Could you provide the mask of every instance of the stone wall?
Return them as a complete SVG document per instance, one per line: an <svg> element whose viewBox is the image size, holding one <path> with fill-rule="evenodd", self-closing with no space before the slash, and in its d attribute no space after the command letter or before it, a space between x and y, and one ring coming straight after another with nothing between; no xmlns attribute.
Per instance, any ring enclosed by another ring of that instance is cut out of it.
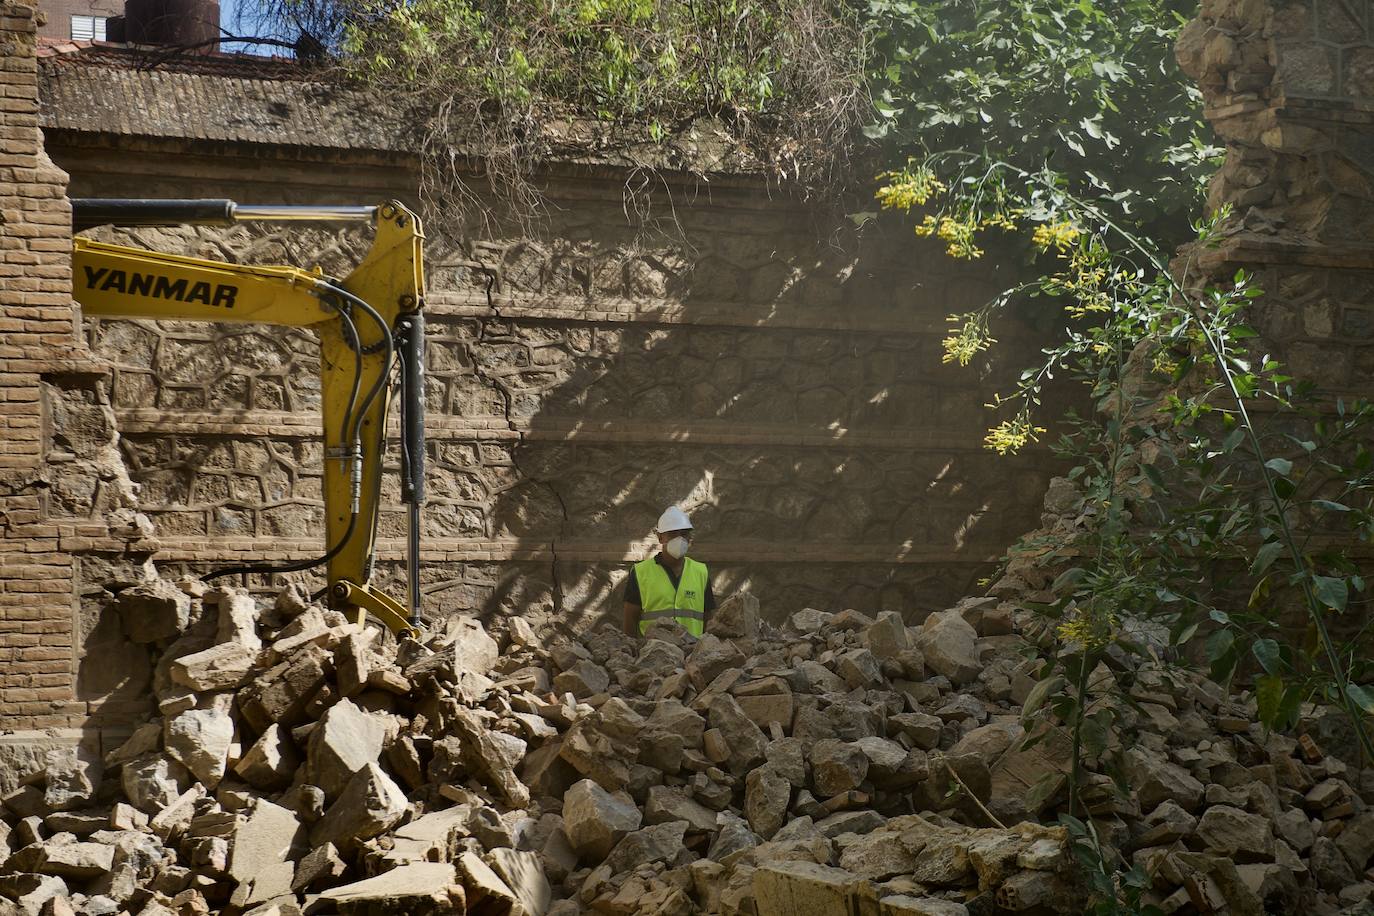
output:
<svg viewBox="0 0 1374 916"><path fill-rule="evenodd" d="M677 225L659 234L626 220L618 175L551 178L549 220L539 231L428 241L430 503L425 516L425 589L430 612L520 613L582 626L617 608L615 590L665 504L681 503L694 513L700 536L696 552L717 571L720 593L748 584L777 616L810 604L920 612L944 606L966 592L1017 534L1034 525L1053 462L1043 450L1012 463L982 450L987 403L1039 338L1027 327L1009 324L997 362L967 371L940 365L946 313L975 306L1001 287L995 271L958 266L895 222L859 238L747 180L673 189ZM296 558L317 553L321 507L313 341L300 332L123 321L91 323L91 347L114 365L114 403L131 474L162 541L159 565L192 571L235 557ZM225 194L248 200L352 202L413 194L402 168L362 192L326 185L277 150L274 181L260 161L221 154L198 168L146 144L119 160L82 148L80 138L53 130L49 146L73 175L73 195L122 194L132 161L150 195ZM229 233L183 230L123 236L151 247L257 261L322 261L328 270L354 262L367 243L364 235L242 227ZM383 579L389 581L403 545L403 518L393 477L382 527Z"/></svg>

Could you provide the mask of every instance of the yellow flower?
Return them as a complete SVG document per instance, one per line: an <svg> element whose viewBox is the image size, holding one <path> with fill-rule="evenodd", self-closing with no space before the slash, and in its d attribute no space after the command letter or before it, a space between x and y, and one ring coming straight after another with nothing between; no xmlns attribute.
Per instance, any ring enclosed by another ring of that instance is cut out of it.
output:
<svg viewBox="0 0 1374 916"><path fill-rule="evenodd" d="M932 195L943 192L947 189L946 185L937 179L932 171L924 167L913 169L905 169L901 171L884 173L878 177L887 179L889 183L875 191L875 197L884 209L896 209L904 212L909 211L912 207L926 204Z"/></svg>
<svg viewBox="0 0 1374 916"><path fill-rule="evenodd" d="M1180 364L1168 350L1162 349L1154 354L1151 367L1154 372L1171 377L1178 371Z"/></svg>
<svg viewBox="0 0 1374 916"><path fill-rule="evenodd" d="M1061 641L1078 643L1086 649L1100 649L1111 642L1119 625L1119 620L1115 614L1108 613L1088 614L1081 611L1076 617L1059 625L1055 631Z"/></svg>
<svg viewBox="0 0 1374 916"><path fill-rule="evenodd" d="M1025 414L990 428L984 441L986 447L1002 455L1014 454L1029 443L1039 441L1038 437L1046 432L1045 428L1033 426Z"/></svg>
<svg viewBox="0 0 1374 916"><path fill-rule="evenodd" d="M976 354L986 349L997 341L988 335L985 322L976 313L965 316L950 316L947 320L953 323L963 321L962 326L952 336L945 338L942 343L944 351L941 362L946 364L956 362L961 366L966 366Z"/></svg>
<svg viewBox="0 0 1374 916"><path fill-rule="evenodd" d="M1042 251L1048 251L1051 247L1060 252L1064 252L1075 243L1082 232L1069 221L1059 221L1052 223L1044 223L1037 226L1032 237L1033 244Z"/></svg>
<svg viewBox="0 0 1374 916"><path fill-rule="evenodd" d="M973 219L959 220L947 216L941 217L935 231L935 235L948 243L946 251L950 257L973 260L985 253L974 244L974 236L977 226Z"/></svg>

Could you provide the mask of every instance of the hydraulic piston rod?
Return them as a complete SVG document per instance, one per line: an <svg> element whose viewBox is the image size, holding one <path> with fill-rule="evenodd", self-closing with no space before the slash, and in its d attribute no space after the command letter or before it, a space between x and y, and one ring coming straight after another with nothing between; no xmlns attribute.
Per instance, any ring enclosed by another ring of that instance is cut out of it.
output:
<svg viewBox="0 0 1374 916"><path fill-rule="evenodd" d="M104 225L131 227L140 226L209 225L227 226L247 221L368 221L374 218L377 206L247 205L225 199L79 199L72 199L74 229L78 231Z"/></svg>

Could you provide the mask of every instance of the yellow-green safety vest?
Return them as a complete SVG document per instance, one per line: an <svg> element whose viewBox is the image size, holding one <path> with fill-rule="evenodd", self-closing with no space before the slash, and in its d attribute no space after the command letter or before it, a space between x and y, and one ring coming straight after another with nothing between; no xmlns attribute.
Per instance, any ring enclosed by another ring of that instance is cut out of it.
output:
<svg viewBox="0 0 1374 916"><path fill-rule="evenodd" d="M634 565L634 573L638 582L641 604L639 628L642 636L655 621L672 620L682 626L691 634L699 637L704 633L705 613L705 599L709 578L707 566L690 558L684 558L684 566L677 587L674 587L666 569L658 563L656 557L650 557Z"/></svg>

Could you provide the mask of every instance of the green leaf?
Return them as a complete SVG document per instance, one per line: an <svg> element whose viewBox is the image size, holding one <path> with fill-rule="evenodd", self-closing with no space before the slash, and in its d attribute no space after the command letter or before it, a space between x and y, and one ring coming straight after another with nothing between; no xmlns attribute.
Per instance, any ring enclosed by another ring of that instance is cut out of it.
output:
<svg viewBox="0 0 1374 916"><path fill-rule="evenodd" d="M1343 577L1313 576L1312 582L1314 594L1319 603L1338 612L1344 612L1348 599L1348 583Z"/></svg>
<svg viewBox="0 0 1374 916"><path fill-rule="evenodd" d="M1100 757L1105 751L1109 741L1109 730L1106 722L1101 721L1096 717L1089 716L1083 720L1080 732L1084 750L1093 757Z"/></svg>
<svg viewBox="0 0 1374 916"><path fill-rule="evenodd" d="M1313 505L1319 508L1334 512L1348 512L1352 511L1351 507L1341 503L1323 499L1313 500Z"/></svg>
<svg viewBox="0 0 1374 916"><path fill-rule="evenodd" d="M1346 683L1346 694L1355 705L1366 714L1374 715L1374 695L1364 688L1354 683Z"/></svg>
<svg viewBox="0 0 1374 916"><path fill-rule="evenodd" d="M1290 728L1297 723L1302 704L1305 698L1304 692L1300 685L1291 685L1285 690L1278 718L1280 728Z"/></svg>
<svg viewBox="0 0 1374 916"><path fill-rule="evenodd" d="M1262 724L1272 729L1280 729L1285 689L1282 679L1278 676L1268 675L1256 679L1256 697L1259 717Z"/></svg>
<svg viewBox="0 0 1374 916"><path fill-rule="evenodd" d="M1047 698L1061 689L1065 685L1066 681L1064 677L1058 675L1038 682L1032 689L1023 705L1022 720L1028 719L1043 705Z"/></svg>
<svg viewBox="0 0 1374 916"><path fill-rule="evenodd" d="M1054 581L1051 588L1056 593L1066 593L1071 591L1086 577L1088 572L1085 568L1074 567L1064 571Z"/></svg>
<svg viewBox="0 0 1374 916"><path fill-rule="evenodd" d="M1268 675L1277 675L1282 667L1281 648L1275 640L1268 638L1262 638L1252 644L1252 653Z"/></svg>
<svg viewBox="0 0 1374 916"><path fill-rule="evenodd" d="M1215 662L1232 649L1235 640L1234 633L1228 629L1219 629L1211 634L1206 641L1206 656L1209 662Z"/></svg>
<svg viewBox="0 0 1374 916"><path fill-rule="evenodd" d="M1285 549L1279 541L1272 541L1261 545L1250 568L1252 574L1258 575L1264 572Z"/></svg>
<svg viewBox="0 0 1374 916"><path fill-rule="evenodd" d="M1065 813L1060 813L1058 819L1060 825L1065 826L1073 836L1077 837L1088 836L1088 831L1084 823L1077 818Z"/></svg>
<svg viewBox="0 0 1374 916"><path fill-rule="evenodd" d="M1239 659L1235 649L1235 635L1230 629L1222 629L1213 633L1206 641L1206 655L1210 665L1210 677L1219 683L1227 683Z"/></svg>
<svg viewBox="0 0 1374 916"><path fill-rule="evenodd" d="M1290 475L1293 466L1291 461L1283 458L1272 458L1265 462L1265 467L1282 477L1286 478Z"/></svg>

